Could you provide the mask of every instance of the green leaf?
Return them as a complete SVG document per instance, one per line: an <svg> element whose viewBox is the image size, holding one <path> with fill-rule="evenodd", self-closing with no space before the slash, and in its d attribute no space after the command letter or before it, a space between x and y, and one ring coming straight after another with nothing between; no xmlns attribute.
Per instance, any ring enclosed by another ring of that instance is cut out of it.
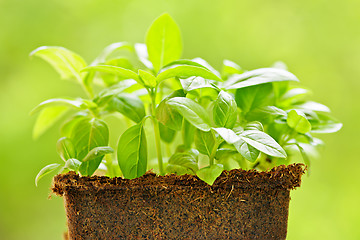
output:
<svg viewBox="0 0 360 240"><path fill-rule="evenodd" d="M224 168L222 164L215 164L213 165L199 169L196 173L199 178L205 182L210 185L214 185L213 184L217 178L218 177L220 176Z"/></svg>
<svg viewBox="0 0 360 240"><path fill-rule="evenodd" d="M82 82L82 79L80 75L80 70L86 67L86 63L80 56L69 50L62 47L56 47L44 46L38 48L31 52L30 56L37 56L43 59L53 66L54 69L60 74L61 78L65 79L69 79L74 78L80 82Z"/></svg>
<svg viewBox="0 0 360 240"><path fill-rule="evenodd" d="M154 68L151 62L149 61L148 52L146 45L147 44L141 43L137 43L136 42L135 47L136 54L140 62L146 67L151 70L155 69Z"/></svg>
<svg viewBox="0 0 360 240"><path fill-rule="evenodd" d="M192 59L192 61L200 64L205 67L213 73L220 78L221 78L221 77L220 73L205 60L201 58L197 57L199 58L196 58Z"/></svg>
<svg viewBox="0 0 360 240"><path fill-rule="evenodd" d="M87 106L83 99L68 99L60 98L56 98L54 99L50 99L45 101L41 103L33 109L30 113L30 115L32 115L39 111L44 109L45 108L57 106L69 106L74 108L78 110L85 109L86 109Z"/></svg>
<svg viewBox="0 0 360 240"><path fill-rule="evenodd" d="M114 110L122 114L137 123L139 123L145 116L145 108L143 102L137 97L131 94L121 93L112 98L109 103L110 110Z"/></svg>
<svg viewBox="0 0 360 240"><path fill-rule="evenodd" d="M330 109L326 106L322 104L315 102L311 101L307 101L302 103L294 105L293 107L295 108L307 110L323 112L330 112Z"/></svg>
<svg viewBox="0 0 360 240"><path fill-rule="evenodd" d="M230 77L226 83L226 89L236 89L268 83L272 82L291 81L299 81L296 76L286 70L273 68L262 68L246 72L242 74L237 74Z"/></svg>
<svg viewBox="0 0 360 240"><path fill-rule="evenodd" d="M109 65L97 65L95 66L90 66L83 69L81 70L84 71L97 71L107 73L114 74L121 77L128 79L133 79L142 84L142 83L138 75L133 71L125 68Z"/></svg>
<svg viewBox="0 0 360 240"><path fill-rule="evenodd" d="M33 138L36 139L49 129L52 126L68 111L68 107L64 106L51 106L53 107L48 107L42 110L37 118L33 131Z"/></svg>
<svg viewBox="0 0 360 240"><path fill-rule="evenodd" d="M153 22L147 33L145 42L147 47L149 58L153 65L156 72L158 72L161 67L171 62L180 58L182 53L182 43L180 31L175 21L171 18L169 14L163 14Z"/></svg>
<svg viewBox="0 0 360 240"><path fill-rule="evenodd" d="M288 107L295 103L296 103L303 100L305 96L309 95L309 90L302 88L292 88L284 93L279 100L279 103L278 103L280 107Z"/></svg>
<svg viewBox="0 0 360 240"><path fill-rule="evenodd" d="M175 173L179 175L182 175L187 173L190 174L195 174L198 169L198 165L197 160L194 155L194 154L187 152L177 152L171 156L168 162L167 168L167 172L171 173Z"/></svg>
<svg viewBox="0 0 360 240"><path fill-rule="evenodd" d="M311 119L309 120L311 124L312 127L311 132L318 133L331 133L339 131L342 127L342 123L341 123L336 119L332 117L327 114L321 113L317 113L318 119Z"/></svg>
<svg viewBox="0 0 360 240"><path fill-rule="evenodd" d="M160 103L156 109L156 117L158 121L167 127L176 131L181 130L183 118L181 114L170 105L168 103L169 100L175 97L184 97L185 95L184 91L181 89L175 91L160 102Z"/></svg>
<svg viewBox="0 0 360 240"><path fill-rule="evenodd" d="M272 92L272 85L270 84L261 84L263 85L259 85L248 87L237 89L235 95L235 99L238 107L246 114L254 109L268 104L270 100L270 95Z"/></svg>
<svg viewBox="0 0 360 240"><path fill-rule="evenodd" d="M94 148L90 151L88 153L82 160L82 162L87 162L96 159L96 158L105 156L107 154L112 153L115 151L110 147L106 146L102 146L100 147L96 147Z"/></svg>
<svg viewBox="0 0 360 240"><path fill-rule="evenodd" d="M61 165L59 164L51 164L49 165L48 165L41 169L37 175L35 179L35 185L37 186L39 180L46 175L52 172Z"/></svg>
<svg viewBox="0 0 360 240"><path fill-rule="evenodd" d="M272 137L265 133L261 131L255 130L248 130L243 132L239 135L243 141L244 141L253 147L262 152L270 156L276 157L279 158L286 158L287 156L286 152L285 151Z"/></svg>
<svg viewBox="0 0 360 240"><path fill-rule="evenodd" d="M236 135L236 134L233 130L225 128L211 128L214 130L229 144L233 144L241 139L240 138L240 137Z"/></svg>
<svg viewBox="0 0 360 240"><path fill-rule="evenodd" d="M257 159L260 153L260 151L251 145L244 141L245 140L240 139L240 140L234 143L234 146L239 153L246 159L251 162L255 162Z"/></svg>
<svg viewBox="0 0 360 240"><path fill-rule="evenodd" d="M84 159L87 154L95 147L106 146L108 145L109 137L109 131L107 126L105 122L99 119L93 118L84 118L78 121L77 121L72 130L70 139L71 139L75 147L77 154L76 159ZM101 162L103 156L100 156L95 159L82 163L79 170L81 174L89 176L93 174L96 170Z"/></svg>
<svg viewBox="0 0 360 240"><path fill-rule="evenodd" d="M171 78L180 78L182 79L196 76L198 77L202 77L206 79L214 80L218 81L222 81L221 79L209 70L208 69L203 67L184 64L176 64L172 65L169 65L169 67L163 68L159 74L158 75L156 79L158 83L164 80Z"/></svg>
<svg viewBox="0 0 360 240"><path fill-rule="evenodd" d="M69 159L74 158L77 156L75 147L71 140L67 137L61 137L57 142L57 151L60 156L65 162Z"/></svg>
<svg viewBox="0 0 360 240"><path fill-rule="evenodd" d="M133 46L130 44L126 42L116 42L118 43L113 43L107 46L91 64L92 65L96 65L100 63L104 63L111 54L118 50L124 50L133 51Z"/></svg>
<svg viewBox="0 0 360 240"><path fill-rule="evenodd" d="M296 132L303 133L303 134L309 132L311 129L311 125L309 121L307 119L305 115L305 114L298 110L292 110L288 113L287 122L288 126L295 130Z"/></svg>
<svg viewBox="0 0 360 240"><path fill-rule="evenodd" d="M272 117L287 116L287 113L283 110L274 106L262 106L264 107L259 107L253 110L246 115L246 119L250 121L259 120L263 120L268 119Z"/></svg>
<svg viewBox="0 0 360 240"><path fill-rule="evenodd" d="M161 123L159 123L160 136L163 141L167 143L172 143L176 135L176 131L170 128L169 128Z"/></svg>
<svg viewBox="0 0 360 240"><path fill-rule="evenodd" d="M157 84L155 76L150 73L146 71L144 71L140 69L139 72L138 70L139 75L144 83L144 85L147 87L154 88L158 85Z"/></svg>
<svg viewBox="0 0 360 240"><path fill-rule="evenodd" d="M78 171L82 163L82 162L74 158L70 158L72 159L68 159L65 164L65 168L66 168L73 171Z"/></svg>
<svg viewBox="0 0 360 240"><path fill-rule="evenodd" d="M237 119L237 105L233 97L229 94L224 91L220 91L220 92L217 98L214 103L213 112L213 120L216 126L221 127L230 128L234 127L235 124Z"/></svg>
<svg viewBox="0 0 360 240"><path fill-rule="evenodd" d="M218 90L220 89L214 84L213 84L211 80L205 79L201 77L189 77L191 78L181 79L180 80L181 84L185 92L188 92L197 89L208 88L212 88Z"/></svg>
<svg viewBox="0 0 360 240"><path fill-rule="evenodd" d="M200 130L196 130L195 135L195 145L197 150L201 153L206 155L210 157L210 156L214 155L214 154L217 147L216 141L217 142L216 138L213 132L211 131L209 131L205 132Z"/></svg>
<svg viewBox="0 0 360 240"><path fill-rule="evenodd" d="M169 105L176 110L188 121L197 128L203 131L210 131L210 122L208 114L204 108L193 100L183 97L176 97L168 100L167 103Z"/></svg>
<svg viewBox="0 0 360 240"><path fill-rule="evenodd" d="M103 106L109 102L113 97L127 90L136 84L136 81L131 79L127 79L127 80L120 81L120 82L104 89L95 97L93 101L99 106Z"/></svg>
<svg viewBox="0 0 360 240"><path fill-rule="evenodd" d="M227 77L230 75L236 74L240 74L244 72L243 71L241 67L234 62L233 62L229 60L225 60L223 61L222 76L226 78Z"/></svg>
<svg viewBox="0 0 360 240"><path fill-rule="evenodd" d="M99 72L100 78L104 83L107 86L112 86L117 83L121 82L125 80L131 80L126 77L119 76L112 73ZM111 59L109 60L104 63L101 64L104 65L109 65L131 70L133 71L134 68L132 64L129 60L130 59L123 57L119 57L121 58ZM87 77L86 82L89 86L92 81L94 79L92 78ZM93 75L94 78L95 75L95 71L90 71L89 70L88 75Z"/></svg>
<svg viewBox="0 0 360 240"><path fill-rule="evenodd" d="M184 145L186 149L190 149L192 144L194 141L194 137L196 128L186 120L184 120L183 123L182 134L182 138Z"/></svg>
<svg viewBox="0 0 360 240"><path fill-rule="evenodd" d="M70 138L75 125L80 121L83 119L84 119L88 118L87 114L85 114L82 112L79 113L69 120L64 124L62 126L60 130L61 135L62 137L66 137Z"/></svg>
<svg viewBox="0 0 360 240"><path fill-rule="evenodd" d="M136 178L142 176L146 172L147 164L147 145L146 138L142 123L140 123L127 129L121 136L118 145L118 149L117 153L118 163L123 174L124 178L131 179Z"/></svg>
<svg viewBox="0 0 360 240"><path fill-rule="evenodd" d="M306 164L308 168L308 174L309 172L310 164L310 162L311 164L310 159L303 147L298 143L295 143L295 144L298 148L300 152L304 162Z"/></svg>
<svg viewBox="0 0 360 240"><path fill-rule="evenodd" d="M245 130L253 130L264 131L264 128L262 124L260 124L262 123L258 121L255 121L247 123L244 129Z"/></svg>

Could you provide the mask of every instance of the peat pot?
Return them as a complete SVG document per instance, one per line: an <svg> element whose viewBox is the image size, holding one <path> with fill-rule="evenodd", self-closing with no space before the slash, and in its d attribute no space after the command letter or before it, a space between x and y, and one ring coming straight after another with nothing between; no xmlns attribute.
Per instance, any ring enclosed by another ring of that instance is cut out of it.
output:
<svg viewBox="0 0 360 240"><path fill-rule="evenodd" d="M178 176L173 174L164 176L157 176L153 173L147 173L142 177L135 179L110 178L101 176L81 177L72 172L55 176L52 191L56 194L64 197L68 228L68 239L75 239L278 239L286 239L290 190L300 186L301 177L305 170L304 164L293 164L288 166L282 165L265 172L237 170L224 171L211 187L195 176L189 175Z"/></svg>

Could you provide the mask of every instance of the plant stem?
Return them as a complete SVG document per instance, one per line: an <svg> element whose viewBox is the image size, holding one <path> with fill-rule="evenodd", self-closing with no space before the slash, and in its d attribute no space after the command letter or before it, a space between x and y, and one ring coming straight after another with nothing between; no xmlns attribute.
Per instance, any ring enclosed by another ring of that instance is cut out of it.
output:
<svg viewBox="0 0 360 240"><path fill-rule="evenodd" d="M106 159L105 163L107 164L105 164L107 168L109 177L114 177L115 175L113 169L112 162L112 158L110 154L109 154L105 156L105 161Z"/></svg>
<svg viewBox="0 0 360 240"><path fill-rule="evenodd" d="M171 146L168 142L166 145L166 149L167 157L169 157L170 159L171 153Z"/></svg>
<svg viewBox="0 0 360 240"><path fill-rule="evenodd" d="M157 154L158 162L159 167L160 175L164 175L163 162L162 158L162 154L160 138L159 124L155 116L156 106L155 100L156 98L156 91L155 91L151 93L152 106L152 110L151 112L154 129L155 141Z"/></svg>
<svg viewBox="0 0 360 240"><path fill-rule="evenodd" d="M220 142L216 141L215 146L212 151L210 156L209 157L210 162L210 166L214 165L214 161L217 150L220 144Z"/></svg>

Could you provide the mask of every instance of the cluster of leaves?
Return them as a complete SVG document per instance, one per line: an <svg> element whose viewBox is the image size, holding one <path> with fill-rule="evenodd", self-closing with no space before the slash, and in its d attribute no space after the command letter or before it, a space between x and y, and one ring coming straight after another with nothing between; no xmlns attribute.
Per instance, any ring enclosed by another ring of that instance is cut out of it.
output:
<svg viewBox="0 0 360 240"><path fill-rule="evenodd" d="M214 69L211 65L201 58L189 60L181 59L182 49L181 35L177 25L168 14L164 14L154 21L146 36L146 44L120 42L109 45L89 66L78 54L61 47L40 47L30 54L42 58L51 64L63 78L77 81L87 94L89 98L57 98L44 101L34 109L32 113L40 112L34 128L34 137L38 137L64 115L68 117L61 128L61 136L56 146L64 163L60 171L75 171L83 175L92 175L98 168L105 169L108 176L121 176L130 179L143 175L149 168L146 123L148 118L153 128L157 157L157 166L151 166L162 175L167 173L186 174L195 174L211 185L224 169L229 170L233 168L256 169L264 170L280 164L289 163L294 152L298 151L306 164L310 164L308 154L322 144L321 140L312 136L313 133L328 133L338 131L343 125L329 115L329 109L322 104L305 100L308 94L308 90L295 86L298 78L286 70L285 64L277 63L272 67L246 71L232 61L224 60L221 73ZM115 115L127 119L128 127L119 138L116 154L117 160L113 160L113 149L109 145L109 126L103 119L109 115ZM42 169L36 179L36 183L44 175L59 168L62 164L51 164ZM168 151L164 157L162 149L165 145Z"/></svg>

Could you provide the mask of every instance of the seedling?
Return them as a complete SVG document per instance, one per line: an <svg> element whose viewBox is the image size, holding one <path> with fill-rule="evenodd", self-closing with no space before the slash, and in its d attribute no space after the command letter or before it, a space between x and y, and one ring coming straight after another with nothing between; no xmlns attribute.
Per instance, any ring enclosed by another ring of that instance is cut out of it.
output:
<svg viewBox="0 0 360 240"><path fill-rule="evenodd" d="M30 55L41 57L52 65L62 78L79 82L88 98L57 98L44 101L31 112L39 114L33 131L36 139L63 116L66 116L57 145L58 152L64 164L51 164L42 169L36 177L36 184L41 177L61 167L60 172L75 171L84 176L89 176L100 170L110 177L119 176L130 179L142 176L147 170L152 169L161 175L169 173L184 174L195 174L211 186L222 171L236 168L265 170L281 164L287 164L295 160L296 152L300 153L305 163L310 167L310 156L323 142L312 134L337 132L343 125L329 115L329 108L319 103L307 100L308 90L298 87L298 79L281 64L277 63L272 67L246 71L232 61L224 60L221 73L201 58L182 59L182 42L179 27L168 14L164 14L153 22L146 35L146 44L139 43L133 44L123 42L111 44L89 65L76 53L61 47L41 47L33 51ZM110 126L106 121L107 115L115 115L119 117L119 125L127 121L128 127L121 135L117 146L109 146L109 132L117 126ZM148 161L148 140L149 131L153 132L156 151L157 165ZM117 149L116 153L117 161L113 159L113 149Z"/></svg>

